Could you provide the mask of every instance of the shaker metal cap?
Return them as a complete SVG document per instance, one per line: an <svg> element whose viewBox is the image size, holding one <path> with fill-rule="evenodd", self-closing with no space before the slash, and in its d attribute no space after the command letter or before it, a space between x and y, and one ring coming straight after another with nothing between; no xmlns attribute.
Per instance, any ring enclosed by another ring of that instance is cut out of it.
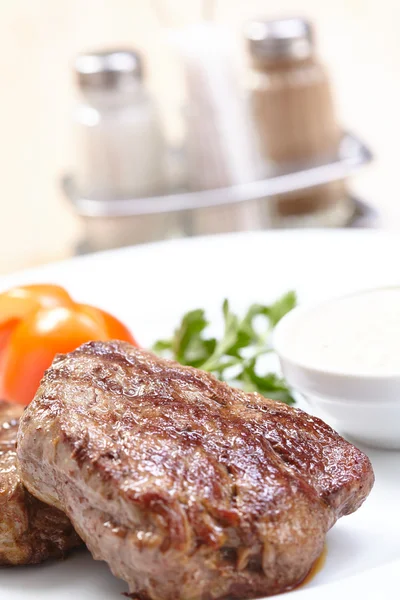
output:
<svg viewBox="0 0 400 600"><path fill-rule="evenodd" d="M305 19L299 18L284 18L286 19L266 20L254 20L249 22L245 29L245 35L248 42L251 54L254 58L261 59L277 60L292 59L299 60L307 58L311 56L314 45L312 24Z"/></svg>
<svg viewBox="0 0 400 600"><path fill-rule="evenodd" d="M127 50L121 49L117 50L103 51L79 54L75 60L75 70L79 86L84 90L95 89L118 89L125 88L130 85L134 81L142 78L142 62L139 54L132 50Z"/></svg>

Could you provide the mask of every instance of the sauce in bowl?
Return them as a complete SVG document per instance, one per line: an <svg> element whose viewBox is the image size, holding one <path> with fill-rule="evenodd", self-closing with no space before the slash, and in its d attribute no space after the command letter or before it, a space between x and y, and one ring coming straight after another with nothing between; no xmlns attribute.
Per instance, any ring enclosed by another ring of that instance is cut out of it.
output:
<svg viewBox="0 0 400 600"><path fill-rule="evenodd" d="M302 394L315 412L343 434L356 441L377 447L400 450L400 287L387 287L355 293L325 301L315 305L301 306L288 313L278 324L274 333L274 348L279 358L284 376L291 387Z"/></svg>
<svg viewBox="0 0 400 600"><path fill-rule="evenodd" d="M382 288L347 296L323 303L318 306L304 312L302 319L297 319L287 334L288 351L291 359L299 364L311 366L316 369L331 372L374 375L400 374L400 288Z"/></svg>

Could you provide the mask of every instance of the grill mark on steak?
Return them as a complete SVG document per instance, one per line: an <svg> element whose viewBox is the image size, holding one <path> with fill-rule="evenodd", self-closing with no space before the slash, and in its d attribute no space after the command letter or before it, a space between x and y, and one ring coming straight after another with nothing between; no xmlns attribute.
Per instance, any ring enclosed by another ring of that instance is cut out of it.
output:
<svg viewBox="0 0 400 600"><path fill-rule="evenodd" d="M19 437L19 454L23 478L43 500L54 501L66 511L96 557L107 561L115 574L129 582L131 593L155 600L213 600L225 598L251 598L284 591L302 580L322 549L325 533L338 517L358 508L373 485L373 471L367 458L323 422L303 412L258 396L230 388L209 374L164 360L120 342L91 342L68 355L58 357L46 374L35 398L23 419Z"/></svg>

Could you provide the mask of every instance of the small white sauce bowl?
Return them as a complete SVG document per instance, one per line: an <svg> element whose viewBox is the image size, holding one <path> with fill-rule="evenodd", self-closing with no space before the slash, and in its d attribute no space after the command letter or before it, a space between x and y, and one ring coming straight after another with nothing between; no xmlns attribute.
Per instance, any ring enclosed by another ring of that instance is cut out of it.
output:
<svg viewBox="0 0 400 600"><path fill-rule="evenodd" d="M400 450L400 368L398 373L372 373L335 369L326 364L322 367L308 359L304 361L299 355L299 351L293 352L293 341L299 326L304 326L305 322L312 319L313 314L327 303L336 302L348 297L342 297L313 305L297 307L283 318L276 327L273 338L274 348L279 358L284 376L291 387L302 394L307 402L315 409L317 413L326 419L345 436L364 444L375 447ZM358 294L367 294L374 290L368 290Z"/></svg>

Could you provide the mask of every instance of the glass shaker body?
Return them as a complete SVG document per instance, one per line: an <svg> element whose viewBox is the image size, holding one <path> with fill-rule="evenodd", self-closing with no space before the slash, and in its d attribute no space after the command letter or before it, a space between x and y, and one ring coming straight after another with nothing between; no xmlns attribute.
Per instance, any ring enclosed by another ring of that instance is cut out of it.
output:
<svg viewBox="0 0 400 600"><path fill-rule="evenodd" d="M85 90L83 101L77 108L75 114L75 121L77 148L77 166L76 179L77 187L82 195L97 198L132 197L144 197L164 193L166 189L166 147L156 109L141 83L137 82L133 89L125 90Z"/></svg>
<svg viewBox="0 0 400 600"><path fill-rule="evenodd" d="M317 60L314 54L310 30L306 29L308 36L284 40L285 48L281 39L266 38L266 45L263 49L263 40L256 40L255 51L251 53L251 67L249 81L251 107L258 135L260 153L271 171L291 170L306 164L322 164L337 159L341 136L341 131L335 114L329 78L324 66ZM337 181L275 198L273 202L274 220L278 226L340 226L345 224L352 215L352 207L343 181ZM310 25L298 20L304 28ZM294 46L302 41L304 46ZM294 50L302 50L297 56ZM276 23L285 25L285 20Z"/></svg>

